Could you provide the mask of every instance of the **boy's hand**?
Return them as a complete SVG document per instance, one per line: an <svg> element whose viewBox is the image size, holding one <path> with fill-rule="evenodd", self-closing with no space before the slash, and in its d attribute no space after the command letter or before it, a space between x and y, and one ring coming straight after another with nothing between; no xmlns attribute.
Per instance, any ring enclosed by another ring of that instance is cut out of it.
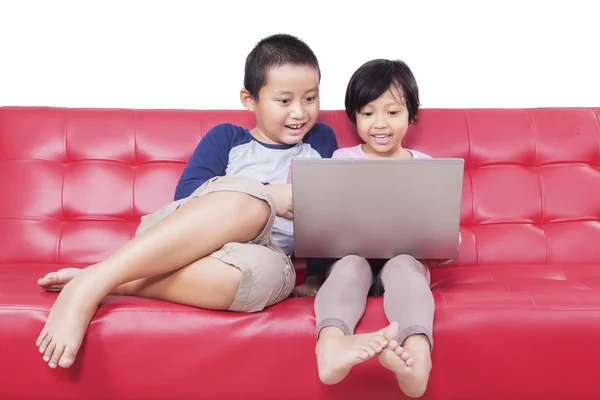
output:
<svg viewBox="0 0 600 400"><path fill-rule="evenodd" d="M288 219L293 219L292 206L292 184L270 184L265 186L266 190L269 192L275 203L276 207L276 215Z"/></svg>
<svg viewBox="0 0 600 400"><path fill-rule="evenodd" d="M321 279L315 276L307 277L305 283L299 285L294 288L290 296L291 297L315 297L323 282L322 283Z"/></svg>

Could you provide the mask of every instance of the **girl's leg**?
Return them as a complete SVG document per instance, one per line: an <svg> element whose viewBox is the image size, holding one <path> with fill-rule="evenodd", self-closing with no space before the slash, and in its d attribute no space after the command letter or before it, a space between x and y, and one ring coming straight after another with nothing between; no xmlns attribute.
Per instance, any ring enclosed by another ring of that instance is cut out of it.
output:
<svg viewBox="0 0 600 400"><path fill-rule="evenodd" d="M429 286L430 281L428 268L423 264L412 257L407 255L400 255L388 261L383 268L380 274L380 281L384 291L384 308L388 321L398 322L399 330L396 337L385 336L390 342L389 347L379 356L379 360L382 365L395 373L399 384L403 392L409 397L419 397L423 395L426 389L431 367L431 351L433 344L432 334L434 311L435 306L433 296Z"/></svg>
<svg viewBox="0 0 600 400"><path fill-rule="evenodd" d="M379 353L387 346L387 342L383 336L383 331L366 334L353 335L354 329L364 312L366 306L367 296L372 283L372 272L368 261L361 257L355 256L347 256L333 264L325 282L321 287L315 299L315 309L318 339L316 349L318 370L321 381L326 384L334 384L340 382L348 373L353 366L370 358Z"/></svg>

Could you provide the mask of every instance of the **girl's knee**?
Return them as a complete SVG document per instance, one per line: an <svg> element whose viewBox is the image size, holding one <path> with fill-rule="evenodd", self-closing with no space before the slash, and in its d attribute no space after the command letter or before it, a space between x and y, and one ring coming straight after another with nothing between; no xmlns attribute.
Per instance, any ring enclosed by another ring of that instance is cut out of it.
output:
<svg viewBox="0 0 600 400"><path fill-rule="evenodd" d="M372 277L372 273L370 265L368 261L364 258L359 256L353 255L349 255L339 260L333 264L331 268L330 275L335 273L337 275L349 276L358 277L366 277L364 276Z"/></svg>
<svg viewBox="0 0 600 400"><path fill-rule="evenodd" d="M411 256L406 254L402 254L395 257L391 259L385 264L384 269L384 273L398 273L403 275L408 274L408 275L412 274L427 275L427 267L422 263Z"/></svg>

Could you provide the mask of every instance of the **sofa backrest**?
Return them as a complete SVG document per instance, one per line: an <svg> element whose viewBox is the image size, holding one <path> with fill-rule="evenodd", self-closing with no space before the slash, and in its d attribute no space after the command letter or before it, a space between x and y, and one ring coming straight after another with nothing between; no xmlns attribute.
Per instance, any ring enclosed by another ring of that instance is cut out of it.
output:
<svg viewBox="0 0 600 400"><path fill-rule="evenodd" d="M172 199L175 186L188 158L203 134L215 124L229 122L252 128L256 119L250 112L242 111L131 110L1 107L0 112L0 242L0 263L88 264L100 261L133 236L141 215L152 212ZM496 110L424 109L420 115L420 121L411 127L404 143L405 147L417 149L434 156L465 158L465 173L461 219L462 241L457 265L572 263L596 264L600 262L600 108L565 108L561 109L502 109ZM359 139L343 111L322 111L320 120L331 125L337 133L341 147L359 144Z"/></svg>

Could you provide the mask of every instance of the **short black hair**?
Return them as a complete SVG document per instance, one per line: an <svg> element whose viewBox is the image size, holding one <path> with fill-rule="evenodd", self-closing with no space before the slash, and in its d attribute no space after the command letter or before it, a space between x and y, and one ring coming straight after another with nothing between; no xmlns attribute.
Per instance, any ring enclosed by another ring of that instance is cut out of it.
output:
<svg viewBox="0 0 600 400"><path fill-rule="evenodd" d="M321 74L317 57L308 45L297 37L287 34L274 34L259 41L248 55L245 62L244 87L251 94L255 100L258 100L259 91L266 83L268 71L272 68L282 66L287 64L298 66L307 66L315 68L319 73L319 79L321 78Z"/></svg>
<svg viewBox="0 0 600 400"><path fill-rule="evenodd" d="M404 98L404 102L409 113L409 123L413 123L417 121L417 115L420 107L418 87L414 75L406 63L400 60L374 59L363 64L352 76L347 86L345 97L345 106L347 115L354 125L356 122L356 114L369 103L377 99L387 91L392 86L396 87Z"/></svg>

